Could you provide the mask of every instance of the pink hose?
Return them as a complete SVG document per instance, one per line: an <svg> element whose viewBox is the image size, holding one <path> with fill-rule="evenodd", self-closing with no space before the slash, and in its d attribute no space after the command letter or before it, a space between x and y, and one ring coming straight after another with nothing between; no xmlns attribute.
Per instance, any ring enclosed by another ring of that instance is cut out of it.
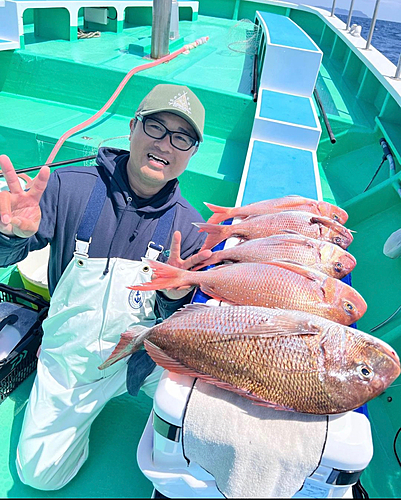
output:
<svg viewBox="0 0 401 500"><path fill-rule="evenodd" d="M132 76L140 71L150 68L169 61L181 54L181 53L186 52L204 43L206 43L209 37L202 37L191 43L184 46L180 49L159 59L135 68L130 71L124 78L106 104L90 118L78 125L70 129L61 136L54 147L46 162L48 164L53 162L62 145L70 136L91 124L101 116L113 103Z"/></svg>

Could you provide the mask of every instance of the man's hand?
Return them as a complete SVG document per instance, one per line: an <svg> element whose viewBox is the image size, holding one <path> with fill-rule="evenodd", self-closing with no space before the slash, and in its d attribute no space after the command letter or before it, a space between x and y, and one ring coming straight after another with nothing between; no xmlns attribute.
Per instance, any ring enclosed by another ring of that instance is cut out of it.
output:
<svg viewBox="0 0 401 500"><path fill-rule="evenodd" d="M212 250L204 250L187 258L186 260L181 259L181 234L179 231L175 231L172 238L169 258L166 264L182 269L188 270L197 265L207 260L212 254ZM175 300L184 297L194 287L189 286L178 290L160 290L169 298Z"/></svg>
<svg viewBox="0 0 401 500"><path fill-rule="evenodd" d="M210 258L212 254L212 250L204 250L187 258L186 260L181 259L181 235L180 231L175 231L172 238L171 246L170 251L170 255L167 264L182 269L188 270L197 265L200 264Z"/></svg>
<svg viewBox="0 0 401 500"><path fill-rule="evenodd" d="M50 174L50 167L42 167L36 177L32 180L29 191L25 192L21 187L17 174L9 158L5 155L0 155L0 166L5 179L10 190L0 192L0 232L6 235L14 235L23 238L28 238L36 233L38 230L41 218L41 213L39 205L40 200L47 185Z"/></svg>

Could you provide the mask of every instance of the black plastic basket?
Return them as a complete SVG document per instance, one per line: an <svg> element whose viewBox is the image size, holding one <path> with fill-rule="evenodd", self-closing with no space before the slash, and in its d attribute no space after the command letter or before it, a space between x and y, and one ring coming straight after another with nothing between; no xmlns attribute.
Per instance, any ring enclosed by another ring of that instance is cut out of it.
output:
<svg viewBox="0 0 401 500"><path fill-rule="evenodd" d="M36 369L37 363L37 352L43 336L42 323L47 315L49 304L43 297L36 293L25 289L15 288L0 283L0 303L5 302L9 302L18 304L37 312L37 318L29 329L24 333L23 337L6 358L0 362L0 404L10 395L12 391Z"/></svg>

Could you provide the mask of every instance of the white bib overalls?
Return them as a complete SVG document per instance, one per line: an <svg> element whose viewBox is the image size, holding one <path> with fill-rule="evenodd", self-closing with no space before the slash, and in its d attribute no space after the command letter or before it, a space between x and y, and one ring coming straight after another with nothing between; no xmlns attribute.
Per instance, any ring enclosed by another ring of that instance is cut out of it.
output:
<svg viewBox="0 0 401 500"><path fill-rule="evenodd" d="M76 252L57 285L51 300L48 316L43 325L44 334L38 364L36 377L26 410L17 452L17 469L22 482L39 489L50 490L60 489L74 477L88 456L90 425L110 399L126 392L127 357L101 372L98 367L112 352L121 335L128 327L138 324L150 327L155 323L154 308L155 292L138 292L127 289L129 285L142 283L151 280L151 271L144 263L118 258L110 258L108 264L109 271L105 274L106 258L88 258L87 254L90 241L80 241L78 236ZM141 387L148 395L153 396L163 369L157 365ZM157 258L159 252L151 248L154 244L148 247L147 258Z"/></svg>

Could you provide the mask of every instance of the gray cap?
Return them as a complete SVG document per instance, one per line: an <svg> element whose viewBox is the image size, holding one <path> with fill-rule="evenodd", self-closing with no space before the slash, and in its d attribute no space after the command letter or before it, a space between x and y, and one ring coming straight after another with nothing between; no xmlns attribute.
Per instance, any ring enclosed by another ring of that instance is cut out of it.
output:
<svg viewBox="0 0 401 500"><path fill-rule="evenodd" d="M168 84L159 84L154 87L145 97L140 104L135 114L135 118L139 115L145 116L160 112L169 112L178 115L187 121L194 129L198 136L200 142L203 141L203 133L205 117L205 111L203 106L195 94L187 86Z"/></svg>

